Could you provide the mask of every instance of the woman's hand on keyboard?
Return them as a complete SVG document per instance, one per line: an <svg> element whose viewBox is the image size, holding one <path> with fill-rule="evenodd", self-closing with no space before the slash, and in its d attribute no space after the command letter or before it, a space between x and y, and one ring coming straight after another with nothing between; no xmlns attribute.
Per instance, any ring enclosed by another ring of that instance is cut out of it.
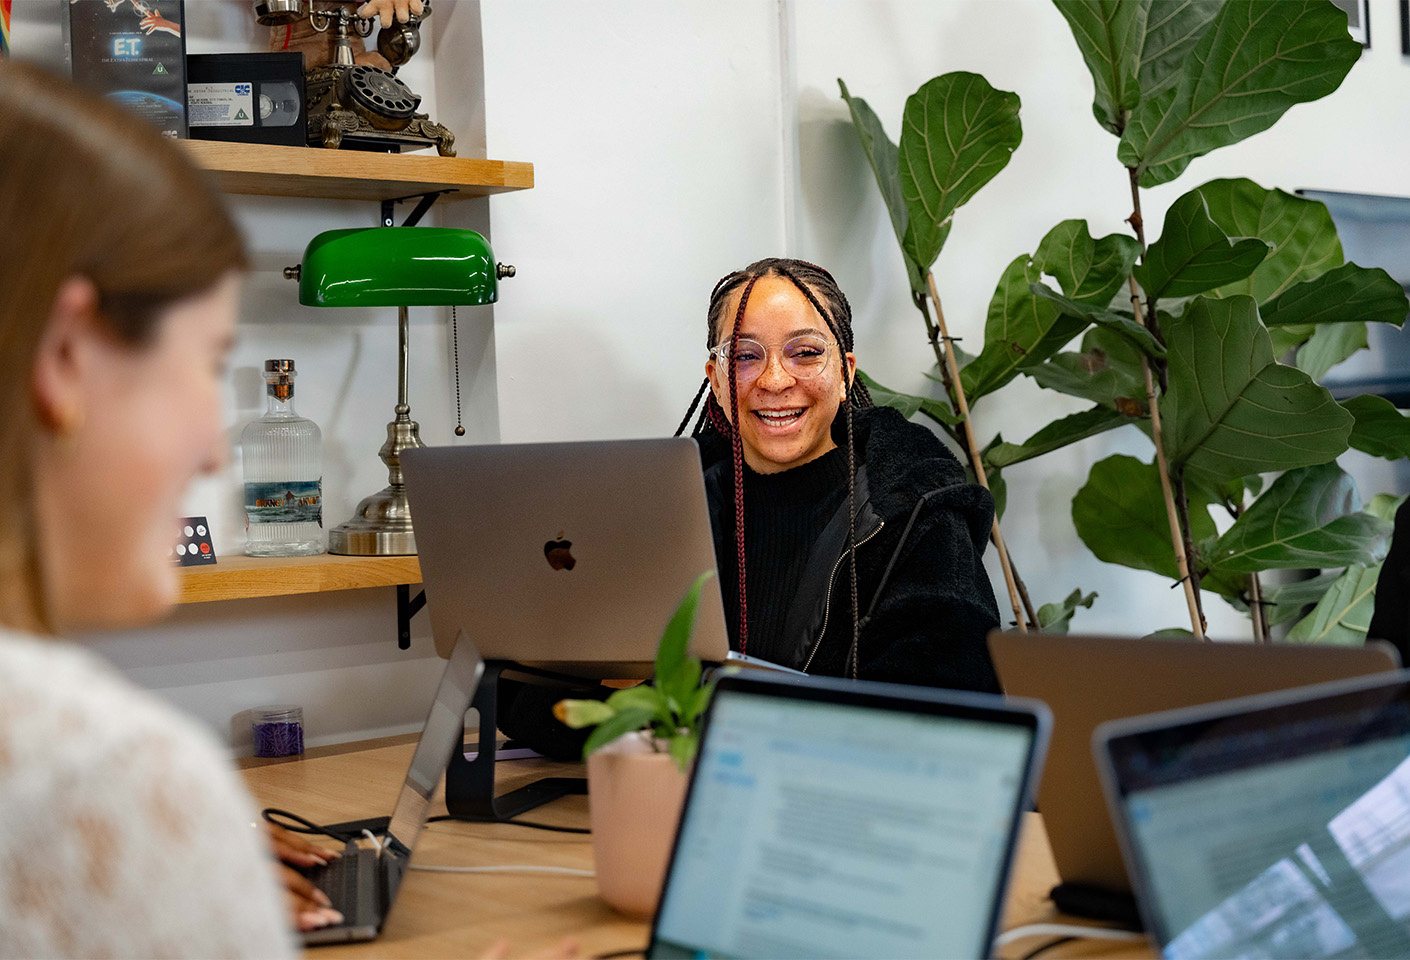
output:
<svg viewBox="0 0 1410 960"><path fill-rule="evenodd" d="M278 865L281 881L286 890L286 902L295 927L301 933L342 922L344 918L340 912L332 908L328 897L305 877L288 865L282 863Z"/></svg>
<svg viewBox="0 0 1410 960"><path fill-rule="evenodd" d="M268 822L262 822L262 826L276 858L286 864L296 867L324 866L332 859L340 857L341 853L327 850L319 847L300 834L296 834Z"/></svg>

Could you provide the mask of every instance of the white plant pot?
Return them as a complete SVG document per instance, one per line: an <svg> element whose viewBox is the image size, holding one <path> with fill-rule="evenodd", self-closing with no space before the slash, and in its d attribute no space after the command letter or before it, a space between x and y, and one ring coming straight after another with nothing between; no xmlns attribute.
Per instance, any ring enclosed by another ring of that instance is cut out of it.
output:
<svg viewBox="0 0 1410 960"><path fill-rule="evenodd" d="M687 781L661 743L659 753L639 734L628 734L592 753L587 760L590 813L598 889L602 899L619 912L638 919L651 919L659 900L673 840L684 799Z"/></svg>

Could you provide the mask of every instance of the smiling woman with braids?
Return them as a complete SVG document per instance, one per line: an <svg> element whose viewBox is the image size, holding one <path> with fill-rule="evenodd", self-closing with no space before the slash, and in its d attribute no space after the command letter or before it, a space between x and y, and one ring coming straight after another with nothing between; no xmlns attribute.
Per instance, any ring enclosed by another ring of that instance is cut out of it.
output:
<svg viewBox="0 0 1410 960"><path fill-rule="evenodd" d="M707 389L709 394L692 434L700 441L732 648L747 654L810 673L987 691L999 690L984 638L999 623L994 595L980 559L992 519L993 501L986 489L967 484L962 466L933 434L888 408L877 408L856 375L850 304L828 271L798 260L765 259L722 278L709 303L707 377L676 433L684 432Z"/></svg>

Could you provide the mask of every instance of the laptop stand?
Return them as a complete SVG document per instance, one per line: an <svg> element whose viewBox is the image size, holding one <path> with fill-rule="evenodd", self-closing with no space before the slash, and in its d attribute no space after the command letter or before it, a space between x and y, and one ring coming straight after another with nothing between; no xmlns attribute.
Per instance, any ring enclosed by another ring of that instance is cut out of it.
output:
<svg viewBox="0 0 1410 960"><path fill-rule="evenodd" d="M455 819L482 822L507 821L527 811L564 796L587 794L586 778L547 777L497 797L495 793L498 682L503 672L510 671L532 679L571 687L582 685L582 678L522 666L510 661L487 661L473 704L479 715L479 733L476 759L466 760L463 747L452 754L446 771L445 798L448 814Z"/></svg>

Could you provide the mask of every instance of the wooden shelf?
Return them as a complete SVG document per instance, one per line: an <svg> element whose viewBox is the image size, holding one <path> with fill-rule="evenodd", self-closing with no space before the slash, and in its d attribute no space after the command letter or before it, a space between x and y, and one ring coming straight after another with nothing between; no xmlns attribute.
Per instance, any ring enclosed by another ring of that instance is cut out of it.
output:
<svg viewBox="0 0 1410 960"><path fill-rule="evenodd" d="M190 603L299 594L420 583L421 575L418 557L348 557L325 554L313 557L261 559L242 556L221 557L215 565L182 568L180 603Z"/></svg>
<svg viewBox="0 0 1410 960"><path fill-rule="evenodd" d="M385 200L440 190L457 191L442 197L442 201L531 189L534 184L533 163L417 154L389 154L304 147L194 140L182 140L183 144L197 164L211 173L220 191L239 194L330 199Z"/></svg>

